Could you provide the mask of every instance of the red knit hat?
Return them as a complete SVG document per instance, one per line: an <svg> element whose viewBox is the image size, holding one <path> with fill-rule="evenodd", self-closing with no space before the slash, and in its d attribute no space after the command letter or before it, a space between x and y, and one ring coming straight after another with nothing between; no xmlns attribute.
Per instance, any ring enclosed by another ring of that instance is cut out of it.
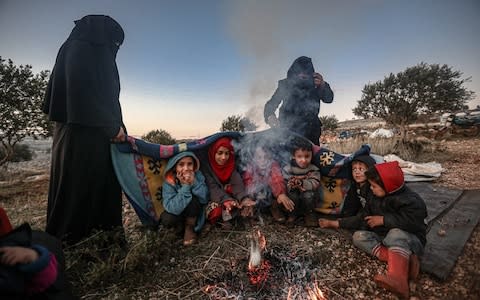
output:
<svg viewBox="0 0 480 300"><path fill-rule="evenodd" d="M402 170L399 165L398 161L393 161L374 165L381 179L386 192L389 194L393 193L397 191L404 186L404 175Z"/></svg>
<svg viewBox="0 0 480 300"><path fill-rule="evenodd" d="M12 227L8 217L5 211L1 206L0 209L0 237L5 235L11 231L12 231Z"/></svg>

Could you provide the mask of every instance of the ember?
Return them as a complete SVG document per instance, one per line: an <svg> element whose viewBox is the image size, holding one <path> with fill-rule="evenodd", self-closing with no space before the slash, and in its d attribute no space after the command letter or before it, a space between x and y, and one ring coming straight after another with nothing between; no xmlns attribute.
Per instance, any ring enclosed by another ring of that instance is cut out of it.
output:
<svg viewBox="0 0 480 300"><path fill-rule="evenodd" d="M268 260L264 260L259 267L257 267L249 268L247 272L249 279L250 283L253 285L259 286L263 284L268 279L271 266L270 262Z"/></svg>

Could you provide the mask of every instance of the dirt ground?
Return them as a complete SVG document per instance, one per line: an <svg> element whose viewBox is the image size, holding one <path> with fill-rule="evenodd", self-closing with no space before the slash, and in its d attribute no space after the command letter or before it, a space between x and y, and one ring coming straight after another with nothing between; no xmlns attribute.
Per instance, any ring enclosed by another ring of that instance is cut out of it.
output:
<svg viewBox="0 0 480 300"><path fill-rule="evenodd" d="M197 245L186 248L181 245L181 240L173 231L164 229L153 231L142 227L131 207L125 202L124 209L124 225L128 246L124 248L114 245L102 248L97 245L103 234L97 234L80 244L65 249L67 261L67 269L75 294L84 299L288 299L306 299L313 288L319 288L327 299L396 299L395 295L376 287L372 279L374 275L385 270L385 264L368 256L353 246L348 232L298 226L292 229L272 223L269 215L265 215L260 227L267 240L267 251L264 257L269 258L272 266L266 283L260 286L250 285L247 265L252 229L240 226L230 230L216 228L207 235L202 237ZM421 273L419 280L411 286L411 299L480 299L480 226L476 226L449 278L443 282L425 273ZM48 177L44 176L45 171L31 170L0 183L0 203L8 212L15 225L28 221L34 228L43 229L45 224L46 200ZM430 153L445 170L435 184L458 189L480 189L480 138L439 141L435 153Z"/></svg>

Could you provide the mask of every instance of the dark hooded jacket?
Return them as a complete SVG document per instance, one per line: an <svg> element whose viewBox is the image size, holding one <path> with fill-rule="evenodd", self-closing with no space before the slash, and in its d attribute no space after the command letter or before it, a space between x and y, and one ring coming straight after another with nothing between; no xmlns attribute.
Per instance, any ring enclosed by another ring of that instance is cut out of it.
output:
<svg viewBox="0 0 480 300"><path fill-rule="evenodd" d="M287 78L280 80L277 88L270 100L265 105L264 112L264 116L266 123L270 116L274 115L277 108L283 102L279 110L279 118L280 126L291 130L307 137L310 130L320 130L321 124L318 116L320 109L320 101L330 104L333 100L333 93L328 83L324 83L323 87L315 88L313 75L315 71L310 57L301 56L294 61L287 73ZM301 72L306 75L303 79L298 76Z"/></svg>
<svg viewBox="0 0 480 300"><path fill-rule="evenodd" d="M118 72L115 59L119 46L123 43L124 33L120 25L109 16L95 15L88 15L77 21L71 33L60 49L46 91L43 111L49 115L50 120L63 123L95 127L103 127L109 137L114 137L123 123L119 99L120 85Z"/></svg>
<svg viewBox="0 0 480 300"><path fill-rule="evenodd" d="M393 228L397 228L416 235L424 246L426 242L426 225L425 220L427 216L427 210L424 200L416 193L405 186L403 173L397 161L374 165L377 171L387 194L385 197L380 198L373 195L372 199L368 200L365 207L355 216L339 220L341 228L373 231L383 237ZM379 215L384 217L384 225L371 228L370 229L364 219L367 216L373 216Z"/></svg>
<svg viewBox="0 0 480 300"><path fill-rule="evenodd" d="M363 208L366 204L367 199L372 199L373 194L370 188L370 185L367 180L363 185L359 184L353 180L345 198L344 203L342 209L342 216L346 217L353 216L357 214L361 208ZM362 155L353 159L352 163L356 161L362 162L366 164L368 168L374 166L376 162L370 155Z"/></svg>

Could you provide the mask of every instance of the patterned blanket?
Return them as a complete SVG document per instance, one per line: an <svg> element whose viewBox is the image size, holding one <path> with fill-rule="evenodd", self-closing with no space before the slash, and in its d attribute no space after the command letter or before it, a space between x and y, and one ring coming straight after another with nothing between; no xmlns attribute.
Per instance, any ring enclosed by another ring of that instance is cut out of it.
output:
<svg viewBox="0 0 480 300"><path fill-rule="evenodd" d="M251 158L252 148L260 144L267 145L274 154L274 158L283 165L289 162L291 157L289 147L293 138L303 138L294 133L280 129L269 129L264 131L247 133L231 132L219 132L204 138L174 145L163 145L150 143L140 139L128 137L128 142L121 144L112 144L111 149L114 168L125 195L144 225L155 226L159 223L159 218L164 209L162 205L162 194L163 172L169 158L183 151L192 151L199 157L202 163L207 163L206 154L209 146L219 138L226 136L232 138L235 151L238 170L242 173L242 167L247 159ZM354 153L348 156L342 155L321 147L313 145L314 154L313 163L319 167L322 177L322 183L319 193L319 201L316 208L318 212L326 214L339 214L342 208L343 202L351 181L349 164L354 157L370 153L369 145L364 145Z"/></svg>

